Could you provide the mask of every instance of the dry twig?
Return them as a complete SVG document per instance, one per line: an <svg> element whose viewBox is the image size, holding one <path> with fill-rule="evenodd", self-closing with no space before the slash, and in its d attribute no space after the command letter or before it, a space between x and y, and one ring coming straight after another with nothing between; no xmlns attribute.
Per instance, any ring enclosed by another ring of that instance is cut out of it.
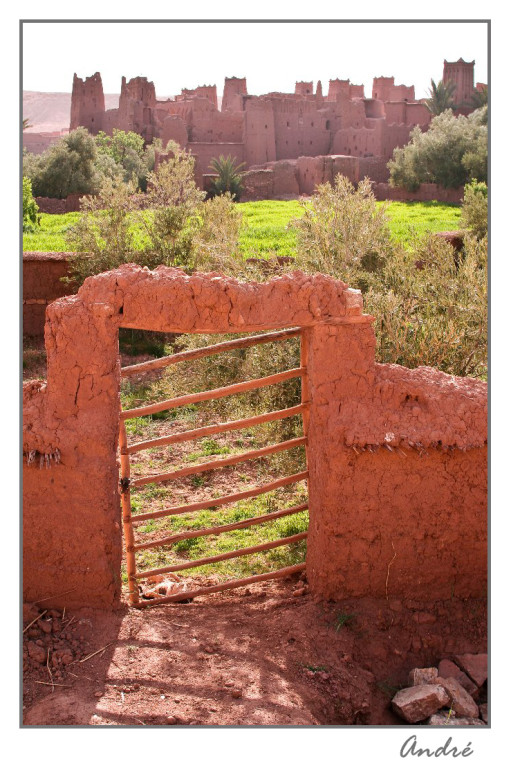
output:
<svg viewBox="0 0 511 768"><path fill-rule="evenodd" d="M387 573L385 589L387 602L388 600L388 585L390 570L390 568L393 562L397 555L392 540L391 542L392 548L394 552L394 556L388 564L387 569Z"/></svg>
<svg viewBox="0 0 511 768"><path fill-rule="evenodd" d="M91 658L95 656L103 651L108 647L112 645L112 643L107 644L107 645L79 660L79 663L82 663Z"/></svg>
<svg viewBox="0 0 511 768"><path fill-rule="evenodd" d="M23 634L37 621L47 612L46 610L41 613L41 614L31 621L23 631Z"/></svg>
<svg viewBox="0 0 511 768"><path fill-rule="evenodd" d="M33 681L37 684L40 684L48 686L52 686L63 687L72 688L72 686L70 685L61 684L53 682L54 683L49 683L42 681Z"/></svg>

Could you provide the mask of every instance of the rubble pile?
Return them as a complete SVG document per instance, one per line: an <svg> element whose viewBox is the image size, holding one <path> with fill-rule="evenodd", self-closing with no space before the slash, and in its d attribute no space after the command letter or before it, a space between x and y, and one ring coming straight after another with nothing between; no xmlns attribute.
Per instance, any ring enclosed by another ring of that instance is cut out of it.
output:
<svg viewBox="0 0 511 768"><path fill-rule="evenodd" d="M463 654L454 656L453 660L443 659L437 667L425 668L415 668L409 673L408 686L398 691L391 702L393 710L404 720L409 723L421 723L429 725L484 725L488 723L487 699L487 654Z"/></svg>

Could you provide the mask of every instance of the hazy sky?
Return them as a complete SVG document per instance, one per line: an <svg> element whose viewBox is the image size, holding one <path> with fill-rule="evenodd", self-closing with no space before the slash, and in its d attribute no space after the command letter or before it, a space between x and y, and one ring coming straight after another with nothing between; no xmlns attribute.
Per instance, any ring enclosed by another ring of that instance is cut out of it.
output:
<svg viewBox="0 0 511 768"><path fill-rule="evenodd" d="M321 81L326 94L330 78L350 79L352 83L364 84L366 96L370 96L373 76L394 76L396 84L415 85L417 99L426 96L431 77L437 82L442 76L444 59L475 61L475 81L487 82L487 25L479 22L403 23L233 23L84 23L31 22L23 24L23 86L25 90L71 92L74 71L82 78L101 71L105 93L119 93L121 77L145 76L155 83L157 96L170 96L201 84L216 84L220 97L225 76L247 77L248 92L255 95L272 91L293 92L296 80Z"/></svg>

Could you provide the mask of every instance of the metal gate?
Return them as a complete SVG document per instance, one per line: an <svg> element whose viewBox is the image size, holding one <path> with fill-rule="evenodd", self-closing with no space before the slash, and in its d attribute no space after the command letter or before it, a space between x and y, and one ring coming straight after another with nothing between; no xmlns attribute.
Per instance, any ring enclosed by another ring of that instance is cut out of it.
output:
<svg viewBox="0 0 511 768"><path fill-rule="evenodd" d="M195 360L209 355L299 336L301 343L301 356L300 367L257 379L238 383L212 390L177 397L146 406L121 411L119 439L121 467L120 485L129 595L130 604L140 608L189 599L199 595L223 591L256 582L281 578L303 570L304 562L277 570L148 600L139 598L138 581L151 576L180 571L291 544L307 538L307 532L209 557L144 571L138 571L135 556L138 551L174 544L185 539L218 534L263 523L308 509L307 503L229 524L179 533L155 541L136 543L135 528L144 521L174 516L226 505L308 479L308 470L279 478L270 483L218 498L213 498L163 510L132 515L130 490L151 483L165 483L174 479L248 461L303 445L307 455L308 389L306 361L306 337L302 328L295 328L251 336L179 353L143 363L122 368L121 375L125 377L165 367L179 362ZM215 399L256 389L297 377L301 377L301 401L300 405L247 418L203 427L128 445L125 421L165 410ZM219 434L289 417L302 413L303 436L258 449L165 473L132 479L130 469L130 455L149 448L193 440L209 435Z"/></svg>

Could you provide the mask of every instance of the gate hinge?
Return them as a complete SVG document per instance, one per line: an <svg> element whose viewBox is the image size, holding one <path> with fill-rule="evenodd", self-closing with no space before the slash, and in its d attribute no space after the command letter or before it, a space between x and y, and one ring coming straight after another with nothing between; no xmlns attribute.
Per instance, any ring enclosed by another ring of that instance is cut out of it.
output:
<svg viewBox="0 0 511 768"><path fill-rule="evenodd" d="M119 482L121 493L124 493L128 491L130 486L130 478L128 477L122 477Z"/></svg>

